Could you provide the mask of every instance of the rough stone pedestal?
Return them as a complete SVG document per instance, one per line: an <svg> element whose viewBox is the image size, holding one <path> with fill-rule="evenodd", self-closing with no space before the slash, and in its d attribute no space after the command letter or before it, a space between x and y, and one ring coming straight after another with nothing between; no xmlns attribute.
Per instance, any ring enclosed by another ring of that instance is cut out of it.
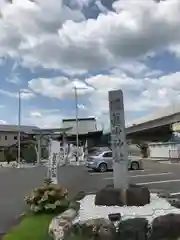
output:
<svg viewBox="0 0 180 240"><path fill-rule="evenodd" d="M149 239L150 240L170 240L168 239L176 240L180 239L180 214L167 214L169 215L160 216L154 219L152 224L151 235Z"/></svg>
<svg viewBox="0 0 180 240"><path fill-rule="evenodd" d="M130 219L123 221L120 222L118 228L118 235L117 239L128 240L147 240L148 226L148 220L144 218L133 218L135 219Z"/></svg>
<svg viewBox="0 0 180 240"><path fill-rule="evenodd" d="M125 205L130 206L143 206L150 203L150 193L148 189L148 188L141 186L133 185L129 185L129 188L125 190L121 189L114 189L112 186L106 187L96 193L95 201L95 205L108 206L116 206L114 205L121 206Z"/></svg>
<svg viewBox="0 0 180 240"><path fill-rule="evenodd" d="M121 199L124 204L124 205L131 206L143 206L150 203L150 192L147 187L135 185L130 185L128 189L126 190L121 190Z"/></svg>

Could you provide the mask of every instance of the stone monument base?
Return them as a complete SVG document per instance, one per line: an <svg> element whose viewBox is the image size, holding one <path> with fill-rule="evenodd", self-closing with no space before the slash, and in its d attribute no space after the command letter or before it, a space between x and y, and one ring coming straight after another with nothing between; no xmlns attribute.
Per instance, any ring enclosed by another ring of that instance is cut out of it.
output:
<svg viewBox="0 0 180 240"><path fill-rule="evenodd" d="M114 187L112 186L108 186L97 192L95 198L95 205L104 206L116 206L114 205L121 206L125 206L123 205L132 206L143 206L150 203L150 194L149 189L143 186L133 185L129 185L128 189L114 189Z"/></svg>

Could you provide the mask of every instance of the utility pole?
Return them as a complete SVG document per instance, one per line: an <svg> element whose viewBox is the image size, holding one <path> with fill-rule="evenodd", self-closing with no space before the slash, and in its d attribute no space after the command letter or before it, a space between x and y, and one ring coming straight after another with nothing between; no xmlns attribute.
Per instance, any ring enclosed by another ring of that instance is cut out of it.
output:
<svg viewBox="0 0 180 240"><path fill-rule="evenodd" d="M17 158L18 168L22 167L21 166L21 119L22 101L21 102L22 95L20 94L28 92L23 90L24 89L19 89L18 94L18 147Z"/></svg>
<svg viewBox="0 0 180 240"><path fill-rule="evenodd" d="M77 86L74 87L75 101L76 117L76 142L77 148L76 161L80 160L79 159L79 129L78 114L79 116L78 109L78 95L77 91L78 89L81 90L79 89L84 90L89 88L81 87L75 87Z"/></svg>
<svg viewBox="0 0 180 240"><path fill-rule="evenodd" d="M19 90L18 95L18 151L17 158L18 168L22 167L21 166L21 90Z"/></svg>
<svg viewBox="0 0 180 240"><path fill-rule="evenodd" d="M41 157L41 135L42 134L38 135L38 147L37 160L37 165L39 166L40 165Z"/></svg>
<svg viewBox="0 0 180 240"><path fill-rule="evenodd" d="M77 148L76 155L76 162L78 162L79 157L78 153L79 155L79 150L78 152L79 148L78 149L79 145L79 136L78 121L78 100L77 91L77 87L74 87L75 98L75 102L76 116L76 144Z"/></svg>

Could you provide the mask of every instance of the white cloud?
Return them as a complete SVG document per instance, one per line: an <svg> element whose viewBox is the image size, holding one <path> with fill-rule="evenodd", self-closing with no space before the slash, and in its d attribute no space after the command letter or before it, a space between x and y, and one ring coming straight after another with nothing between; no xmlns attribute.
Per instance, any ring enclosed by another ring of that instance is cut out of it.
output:
<svg viewBox="0 0 180 240"><path fill-rule="evenodd" d="M69 97L74 97L75 91L74 93L74 88L77 87L78 94L83 94L92 91L92 88L87 86L86 84L81 81L77 79L71 80L66 77L57 77L49 79L47 78L42 78L34 79L30 80L28 84L29 88L33 90L33 91L42 95L43 96L48 97L52 97L60 99L62 98Z"/></svg>
<svg viewBox="0 0 180 240"><path fill-rule="evenodd" d="M41 117L31 117L33 116L25 118L24 117L24 121L26 124L33 125L37 126L41 128L52 128L61 127L61 124L62 116L57 114L50 114L52 115L48 115Z"/></svg>
<svg viewBox="0 0 180 240"><path fill-rule="evenodd" d="M21 82L19 76L17 74L13 74L8 78L6 80L7 82L15 84L19 84Z"/></svg>
<svg viewBox="0 0 180 240"><path fill-rule="evenodd" d="M18 61L15 61L15 62L12 67L11 72L8 78L6 78L6 81L10 83L16 84L20 84L21 83L20 74L16 72L18 68L19 64Z"/></svg>
<svg viewBox="0 0 180 240"><path fill-rule="evenodd" d="M99 7L98 8L101 12L102 13L107 14L109 10L101 3L101 0L96 0L95 4Z"/></svg>
<svg viewBox="0 0 180 240"><path fill-rule="evenodd" d="M0 21L0 36L1 34L0 43L1 43L0 54L1 56L8 55L19 58L27 64L30 62L35 65L43 65L37 60L39 59L34 59L33 54L37 45L41 53L45 51L44 46L40 46L44 41L46 42L51 39L56 38L58 29L62 26L63 22L69 19L75 21L79 21L84 19L84 17L80 11L72 10L67 7L62 5L62 1L58 0L37 0L33 2L26 0L16 0L11 4L5 4L1 5L1 13L2 17ZM55 58L52 62L56 62ZM48 11L48 17L46 17ZM40 48L43 48L41 52Z"/></svg>
<svg viewBox="0 0 180 240"><path fill-rule="evenodd" d="M87 107L83 104L78 104L78 109L81 110L86 111L87 109Z"/></svg>
<svg viewBox="0 0 180 240"><path fill-rule="evenodd" d="M29 106L27 113L24 113L23 117L22 115L22 120L24 124L34 125L38 126L42 128L51 128L61 127L62 119L65 118L74 118L75 116L75 108L73 113L73 110L70 115L65 114L66 109L60 109L56 108L54 109L38 108L35 106ZM80 103L79 105L78 103L79 113L79 117L88 117L87 112L86 114L87 108L84 104ZM84 114L82 115L81 113L85 113L85 116Z"/></svg>
<svg viewBox="0 0 180 240"><path fill-rule="evenodd" d="M86 94L87 106L83 106L88 109L89 114L97 116L99 119L107 122L108 103L107 99L109 90L122 88L124 92L124 98L126 111L140 111L168 105L168 103L175 100L179 101L180 92L179 85L180 74L179 72L163 76L162 70L154 69L150 69L145 63L147 56L154 56L162 50L166 50L180 56L180 20L179 16L180 10L180 0L168 0L157 3L152 0L145 1L129 0L121 0L117 1L112 5L117 12L108 12L99 15L97 19L88 19L87 21L79 10L74 11L63 5L61 0L36 0L35 2L26 0L14 0L12 4L7 4L3 1L0 1L2 16L0 20L0 56L10 56L16 59L20 63L29 68L37 66L41 66L47 68L59 69L72 75L76 73L84 73L90 70L112 69L108 75L99 74L83 80L65 77L45 78L41 78L33 79L28 83L28 87L37 93L47 97L52 97L60 99L74 97L74 86L87 89L78 89L78 94ZM42 111L34 110L29 117L32 121L44 124L59 124L62 114L58 112L45 113L47 117ZM17 97L17 93L0 89L0 93L12 97ZM28 99L36 95L25 90L22 94L23 98ZM82 6L88 2L84 0L78 0ZM79 109L83 110L82 103L79 103Z"/></svg>
<svg viewBox="0 0 180 240"><path fill-rule="evenodd" d="M158 69L152 69L148 67L145 63L136 61L125 61L119 65L118 66L118 67L113 69L111 72L111 73L116 75L116 73L119 74L119 72L123 72L122 71L128 74L131 74L132 76L137 78L138 77L142 78L145 77L156 77L160 75L163 75L163 71L162 71Z"/></svg>
<svg viewBox="0 0 180 240"><path fill-rule="evenodd" d="M33 117L37 117L37 118L42 116L42 114L40 112L36 111L37 112L30 112L30 116Z"/></svg>
<svg viewBox="0 0 180 240"><path fill-rule="evenodd" d="M122 63L120 66L121 69L134 75L137 75L142 74L148 71L149 70L147 66L143 63L137 62L125 62L127 63Z"/></svg>
<svg viewBox="0 0 180 240"><path fill-rule="evenodd" d="M23 121L25 124L34 125L35 125L41 128L52 128L61 127L62 118L66 116L62 114L59 109L40 109L34 108L34 110L30 110L28 115L24 116L23 117Z"/></svg>
<svg viewBox="0 0 180 240"><path fill-rule="evenodd" d="M0 120L0 124L4 124L2 125L7 124L7 121L3 120Z"/></svg>
<svg viewBox="0 0 180 240"><path fill-rule="evenodd" d="M79 101L78 106L81 111L81 115L85 116L89 115L93 115L97 117L99 122L107 126L109 117L108 112L109 108L108 101L108 91L115 89L122 89L124 93L124 97L125 109L126 112L149 111L159 107L165 107L171 103L176 101L180 101L180 88L178 87L180 84L180 72L178 72L164 76L147 78L136 78L128 77L124 72L119 69L113 69L109 75L104 75L100 74L88 78L83 81L76 79L71 79L71 81L67 78L61 78L63 77L48 79L34 79L29 82L29 86L35 91L42 95L47 97L56 98L69 99L70 95L74 97L73 87L75 83L80 85L87 86L91 86L91 88L87 90L83 88L80 93L86 96L86 104L80 102L80 98ZM59 118L60 113L56 112L47 115L51 120L51 116L55 116L55 119ZM63 114L61 112L61 117Z"/></svg>
<svg viewBox="0 0 180 240"><path fill-rule="evenodd" d="M31 2L27 0L17 0L10 4L4 4L1 8L3 18L0 21L0 56L9 55L13 57L20 58L25 65L30 67L39 65L48 68L62 69L78 72L94 69L98 69L117 66L125 60L140 59L144 60L146 56L164 49L172 51L172 46L180 43L180 29L179 31L180 20L179 16L180 10L180 0L169 1L169 0L158 3L152 0L144 1L128 0L130 1L122 0L116 1L113 6L116 12L108 12L108 14L100 14L97 19L90 19L86 20L80 11L71 10L60 1L56 0L36 0L37 3ZM175 47L173 51L177 52ZM47 15L48 10L48 17L43 17Z"/></svg>
<svg viewBox="0 0 180 240"><path fill-rule="evenodd" d="M57 60L74 68L83 69L101 68L103 67L112 66L116 63L123 60L123 58L127 58L131 59L135 57L140 57L150 52L167 48L169 44L179 41L180 37L179 24L180 24L179 13L176 9L179 9L180 3L178 0L163 2L158 4L152 1L130 1L128 4L127 1L122 0L117 2L121 8L117 13L110 13L106 15L101 15L95 20L89 20L79 23L75 23L71 21L66 22L59 31L59 39L53 39L55 47L59 41L60 47L56 49L59 57ZM50 47L48 41L45 42L46 48ZM43 61L40 55L36 56ZM160 28L163 31L159 31ZM38 54L38 49L36 49Z"/></svg>
<svg viewBox="0 0 180 240"><path fill-rule="evenodd" d="M27 100L28 100L35 97L35 94L28 89L21 89L21 98Z"/></svg>
<svg viewBox="0 0 180 240"><path fill-rule="evenodd" d="M180 90L179 86L180 72L175 73L164 76L156 78L136 79L130 78L123 74L116 75L106 76L100 75L87 79L86 81L96 88L96 91L93 91L89 99L90 105L88 109L96 116L98 117L99 121L107 127L109 123L109 117L108 90L115 89L122 89L124 94L124 102L125 106L126 116L128 116L128 112L147 111L151 112L158 108L163 108L175 102L180 102Z"/></svg>
<svg viewBox="0 0 180 240"><path fill-rule="evenodd" d="M28 100L35 97L35 94L27 89L21 89L21 98L25 100ZM19 94L18 92L13 92L2 89L0 89L0 95L4 95L8 97L14 98L18 98Z"/></svg>
<svg viewBox="0 0 180 240"><path fill-rule="evenodd" d="M70 0L68 1L70 5L70 6L74 7L73 6L77 7L81 9L85 6L86 7L94 0Z"/></svg>

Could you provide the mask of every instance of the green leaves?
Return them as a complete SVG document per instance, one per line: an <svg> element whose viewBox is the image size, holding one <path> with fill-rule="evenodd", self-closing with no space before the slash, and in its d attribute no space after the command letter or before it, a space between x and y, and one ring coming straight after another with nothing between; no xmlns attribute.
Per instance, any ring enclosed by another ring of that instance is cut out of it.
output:
<svg viewBox="0 0 180 240"><path fill-rule="evenodd" d="M36 188L31 192L29 196L25 197L25 201L28 206L29 206L31 211L35 213L50 213L67 209L69 206L70 202L68 199L68 190L56 184L52 183L51 179L46 179L44 180L44 184L42 187Z"/></svg>

